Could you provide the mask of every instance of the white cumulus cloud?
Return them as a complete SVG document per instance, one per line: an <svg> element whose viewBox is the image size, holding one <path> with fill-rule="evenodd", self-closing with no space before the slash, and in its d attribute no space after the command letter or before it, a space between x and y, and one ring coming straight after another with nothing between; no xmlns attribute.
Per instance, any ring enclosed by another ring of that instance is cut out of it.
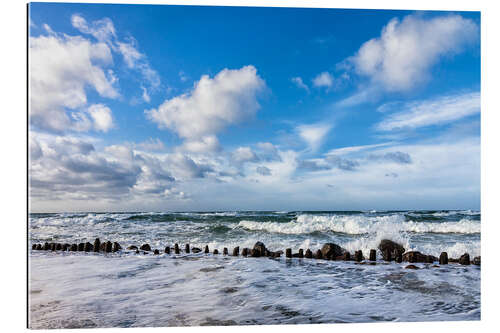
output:
<svg viewBox="0 0 500 333"><path fill-rule="evenodd" d="M101 42L93 43L82 37L52 34L48 36L30 37L29 43L30 61L30 118L31 124L44 130L59 131L80 127L85 120L85 116L78 109L84 107L87 102L86 88L93 88L101 97L116 98L120 95L113 84L113 78L105 71L105 67L112 64L112 55L107 45Z"/></svg>
<svg viewBox="0 0 500 333"><path fill-rule="evenodd" d="M241 163L244 162L255 162L259 161L259 159L257 155L248 147L238 147L233 153L233 157L236 161Z"/></svg>
<svg viewBox="0 0 500 333"><path fill-rule="evenodd" d="M112 113L110 109L106 106L102 104L95 104L90 106L87 110L93 120L95 130L99 131L106 132L113 127L113 122Z"/></svg>
<svg viewBox="0 0 500 333"><path fill-rule="evenodd" d="M312 80L315 87L325 87L329 88L332 87L333 83L333 79L332 75L327 72L323 72L319 74Z"/></svg>
<svg viewBox="0 0 500 333"><path fill-rule="evenodd" d="M309 88L303 81L301 77L293 77L291 80L297 87L306 90L308 92L309 92Z"/></svg>
<svg viewBox="0 0 500 333"><path fill-rule="evenodd" d="M318 124L305 125L301 125L296 128L299 135L308 145L310 149L314 152L320 147L329 131L330 131L332 126L329 124L318 123Z"/></svg>
<svg viewBox="0 0 500 333"><path fill-rule="evenodd" d="M348 59L358 74L368 77L377 84L381 84L387 91L405 91L426 80L430 75L430 69L441 57L460 52L466 44L473 42L479 37L478 27L472 20L463 18L459 15L440 16L427 19L417 15L408 15L402 21L396 18L391 20L383 29L380 36L365 42L354 56Z"/></svg>
<svg viewBox="0 0 500 333"><path fill-rule="evenodd" d="M145 111L148 118L157 124L161 128L166 128L175 132L182 138L186 140L186 147L196 149L203 146L215 148L216 134L227 126L238 123L254 115L260 107L256 95L265 87L265 83L257 74L256 68L250 65L235 70L225 69L212 78L207 75L202 76L190 92L167 100L157 108Z"/></svg>

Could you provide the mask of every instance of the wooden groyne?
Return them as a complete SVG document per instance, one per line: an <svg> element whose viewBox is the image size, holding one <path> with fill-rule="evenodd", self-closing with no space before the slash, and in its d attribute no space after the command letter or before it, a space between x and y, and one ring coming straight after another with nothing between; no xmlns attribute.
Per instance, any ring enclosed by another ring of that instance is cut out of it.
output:
<svg viewBox="0 0 500 333"><path fill-rule="evenodd" d="M353 255L348 251L336 244L332 243L326 243L314 253L309 249L300 249L294 253L290 247L284 250L271 251L261 242L256 242L253 248L243 248L240 255L240 247L236 246L232 252L232 256L237 257L260 257L279 258L283 253L287 259L298 258L314 259L319 260L352 261L358 264L366 264L377 265L377 249L371 249L367 260L361 250L355 251ZM434 256L423 254L417 251L406 251L403 246L390 240L384 239L379 243L378 250L381 254L383 261L400 263L407 262L411 264L418 263L422 263L446 265L450 263L457 263L461 265L481 265L481 256L475 257L471 260L469 254L465 253L459 258L448 258L447 252L442 252L438 258ZM43 244L37 243L32 245L32 250L37 251L58 251L81 252L110 253L121 252L122 248L118 242L110 242L112 241L101 242L99 238L96 238L93 243L88 242L75 244L63 243L50 243L46 242ZM152 249L150 245L146 243L139 247L134 245L129 246L127 250L138 253L158 255L161 253L159 249ZM210 250L208 244L202 249L185 244L183 252L187 254L204 252L204 254L209 254ZM176 256L182 252L177 242L172 247L167 245L162 253L169 255L173 252ZM222 256L229 256L229 252L227 248L223 248ZM414 265L409 265L404 268L413 269L419 269ZM213 249L213 255L219 255L218 249Z"/></svg>

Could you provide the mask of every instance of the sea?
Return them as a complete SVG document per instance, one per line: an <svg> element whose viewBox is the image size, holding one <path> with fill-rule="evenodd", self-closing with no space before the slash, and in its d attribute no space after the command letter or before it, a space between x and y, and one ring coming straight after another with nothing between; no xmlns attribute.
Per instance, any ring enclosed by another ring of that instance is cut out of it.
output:
<svg viewBox="0 0 500 333"><path fill-rule="evenodd" d="M438 211L266 211L66 213L42 214L30 213L28 224L28 275L29 328L145 327L287 324L481 320L481 267L477 265L466 266L455 263L446 265L417 263L417 269L406 269L408 263L384 262L378 249L376 265L302 258L232 257L232 251L235 246L251 248L260 240L271 252L291 248L295 254L299 249L316 251L326 243L335 243L352 253L360 249L367 258L371 248L375 250L382 239L391 239L407 249L438 257L445 250L452 259L468 252L471 258L480 256L481 215L479 211L442 210ZM98 237L102 241L118 242L124 249L115 253L44 251L31 250L31 244L49 242L69 243L92 242ZM131 245L140 246L145 243L160 251L159 255L126 249ZM208 244L211 253L183 253L185 244L202 249ZM164 254L164 248L178 242L181 254ZM222 255L223 247L228 247L229 255ZM220 254L212 254L216 248Z"/></svg>

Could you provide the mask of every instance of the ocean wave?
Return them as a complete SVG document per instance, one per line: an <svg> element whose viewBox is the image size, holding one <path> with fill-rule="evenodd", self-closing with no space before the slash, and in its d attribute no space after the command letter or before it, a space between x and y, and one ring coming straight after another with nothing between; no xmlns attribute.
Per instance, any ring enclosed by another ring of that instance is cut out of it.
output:
<svg viewBox="0 0 500 333"><path fill-rule="evenodd" d="M438 212L431 214L434 216L444 217L456 215L467 215L471 216L480 215L481 213L477 211L467 210L463 210L461 211L450 211Z"/></svg>
<svg viewBox="0 0 500 333"><path fill-rule="evenodd" d="M371 217L371 216L312 215L307 214L297 216L296 220L289 222L282 223L270 221L266 222L260 222L248 220L244 220L239 222L238 226L248 230L257 231L264 231L272 233L293 234L307 234L315 232L333 232L357 235L376 233L383 229L393 229L400 232L427 233L446 233L469 234L480 233L480 222L467 219L462 219L458 221L437 223L425 222L405 221L404 215L398 214Z"/></svg>

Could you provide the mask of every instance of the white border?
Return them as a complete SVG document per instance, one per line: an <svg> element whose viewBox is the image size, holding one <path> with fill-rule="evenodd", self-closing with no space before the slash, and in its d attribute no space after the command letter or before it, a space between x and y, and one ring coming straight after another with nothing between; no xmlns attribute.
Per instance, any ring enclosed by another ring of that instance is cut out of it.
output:
<svg viewBox="0 0 500 333"><path fill-rule="evenodd" d="M87 1L89 3L174 4L209 5L269 6L332 8L361 8L427 10L466 10L481 11L482 49L482 107L481 111L482 135L481 175L482 223L482 321L471 322L394 323L369 324L296 325L290 326L261 326L168 328L168 332L231 332L235 331L248 332L256 330L298 332L304 330L350 332L419 332L423 330L463 332L474 330L489 331L499 325L495 321L499 317L498 258L497 240L500 221L498 191L499 186L498 173L500 169L499 156L500 131L499 112L497 97L500 93L500 87L498 83L500 54L499 49L500 18L498 12L498 2L483 0L468 1L464 0L424 0L416 1L376 0L348 0L322 1L290 0L283 1L271 0L237 0L135 1ZM2 148L1 175L4 180L1 195L1 206L2 239L0 246L2 253L2 279L1 326L8 331L24 331L26 324L26 144L26 6L24 1L4 0L1 4L1 88L1 122ZM159 331L165 328L138 328L130 332ZM96 329L91 332L122 332L120 329ZM56 2L84 2L78 1L51 1Z"/></svg>

